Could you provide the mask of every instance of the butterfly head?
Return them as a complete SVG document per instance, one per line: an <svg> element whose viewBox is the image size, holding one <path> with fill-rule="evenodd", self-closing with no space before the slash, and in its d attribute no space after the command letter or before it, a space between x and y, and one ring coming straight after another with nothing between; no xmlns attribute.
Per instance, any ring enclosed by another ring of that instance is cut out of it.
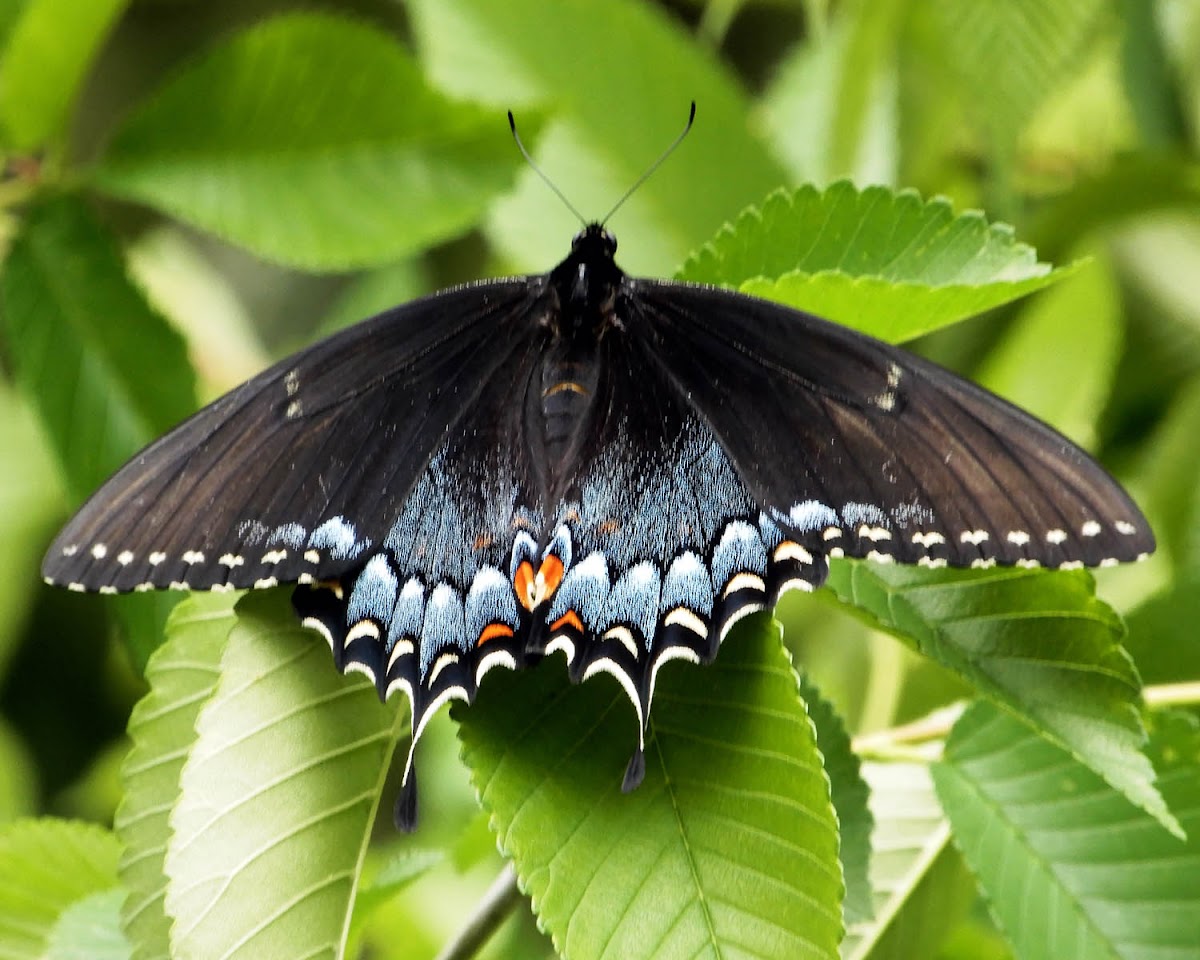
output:
<svg viewBox="0 0 1200 960"><path fill-rule="evenodd" d="M613 260L617 247L616 237L607 230L602 224L594 222L589 224L572 239L572 256L593 260Z"/></svg>
<svg viewBox="0 0 1200 960"><path fill-rule="evenodd" d="M599 223L591 223L573 239L570 255L551 272L550 280L561 309L561 332L573 335L582 332L598 333L612 317L616 294L625 276L614 261L617 239Z"/></svg>

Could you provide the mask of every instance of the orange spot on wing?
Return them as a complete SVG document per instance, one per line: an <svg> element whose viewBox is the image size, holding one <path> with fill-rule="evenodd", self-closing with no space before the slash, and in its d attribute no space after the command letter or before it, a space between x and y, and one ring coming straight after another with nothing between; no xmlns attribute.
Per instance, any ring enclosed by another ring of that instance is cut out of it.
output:
<svg viewBox="0 0 1200 960"><path fill-rule="evenodd" d="M550 629L552 633L557 631L567 626L572 627L582 634L584 632L584 628L580 618L573 610L568 610L564 615L551 624Z"/></svg>
<svg viewBox="0 0 1200 960"><path fill-rule="evenodd" d="M514 632L508 625L500 623L489 623L481 633L476 646L480 646L491 640L499 638L513 638Z"/></svg>
<svg viewBox="0 0 1200 960"><path fill-rule="evenodd" d="M534 607L534 583L535 577L531 562L523 561L518 567L513 579L513 584L518 600L526 609L531 611Z"/></svg>
<svg viewBox="0 0 1200 960"><path fill-rule="evenodd" d="M562 582L564 571L563 563L556 555L550 554L544 560L538 572L541 582L540 587L541 599L548 598L554 594Z"/></svg>

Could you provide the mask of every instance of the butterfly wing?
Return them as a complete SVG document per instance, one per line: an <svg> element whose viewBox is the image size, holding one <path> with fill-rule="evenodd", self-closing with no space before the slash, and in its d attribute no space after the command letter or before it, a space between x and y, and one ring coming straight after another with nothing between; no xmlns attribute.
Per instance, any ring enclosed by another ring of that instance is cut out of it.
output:
<svg viewBox="0 0 1200 960"><path fill-rule="evenodd" d="M938 566L990 565L1099 566L1137 558L1154 549L1150 526L1126 493L1091 457L1055 430L987 391L922 358L850 330L776 304L721 289L661 281L635 281L629 307L642 318L664 372L695 405L727 451L756 501L806 546L832 553Z"/></svg>
<svg viewBox="0 0 1200 960"><path fill-rule="evenodd" d="M464 286L397 308L338 334L279 363L218 400L145 449L102 486L56 538L43 563L44 578L77 589L110 592L171 587L195 589L247 588L332 577L355 565L375 545L383 541L415 483L452 426L496 372L530 354L540 334L530 320L545 284L535 277Z"/></svg>

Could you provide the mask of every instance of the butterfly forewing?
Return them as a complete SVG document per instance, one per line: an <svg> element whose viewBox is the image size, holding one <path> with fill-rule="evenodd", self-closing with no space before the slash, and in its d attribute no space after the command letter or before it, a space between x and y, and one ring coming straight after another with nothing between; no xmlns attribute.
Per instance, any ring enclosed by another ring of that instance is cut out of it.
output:
<svg viewBox="0 0 1200 960"><path fill-rule="evenodd" d="M120 591L173 587L198 589L254 587L333 576L352 566L385 537L415 482L454 421L497 373L528 347L531 331L516 329L540 294L537 282L516 280L455 289L389 312L316 345L276 365L208 407L136 456L92 497L53 542L42 571L50 582L79 589Z"/></svg>
<svg viewBox="0 0 1200 960"><path fill-rule="evenodd" d="M975 566L994 563L1054 566L1099 565L1135 559L1153 549L1153 538L1143 516L1120 486L1084 452L1048 426L973 384L912 354L802 313L724 290L654 281L637 283L632 303L658 335L660 367L693 402L724 445L759 504L809 547L852 556L932 565Z"/></svg>

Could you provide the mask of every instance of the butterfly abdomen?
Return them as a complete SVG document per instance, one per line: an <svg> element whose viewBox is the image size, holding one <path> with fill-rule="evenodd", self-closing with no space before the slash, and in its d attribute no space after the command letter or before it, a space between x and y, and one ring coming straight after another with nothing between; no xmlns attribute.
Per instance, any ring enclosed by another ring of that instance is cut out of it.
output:
<svg viewBox="0 0 1200 960"><path fill-rule="evenodd" d="M590 356L575 358L551 358L543 365L540 380L540 423L547 463L561 474L568 465L572 451L591 420L590 413L595 400L599 369L593 350Z"/></svg>

